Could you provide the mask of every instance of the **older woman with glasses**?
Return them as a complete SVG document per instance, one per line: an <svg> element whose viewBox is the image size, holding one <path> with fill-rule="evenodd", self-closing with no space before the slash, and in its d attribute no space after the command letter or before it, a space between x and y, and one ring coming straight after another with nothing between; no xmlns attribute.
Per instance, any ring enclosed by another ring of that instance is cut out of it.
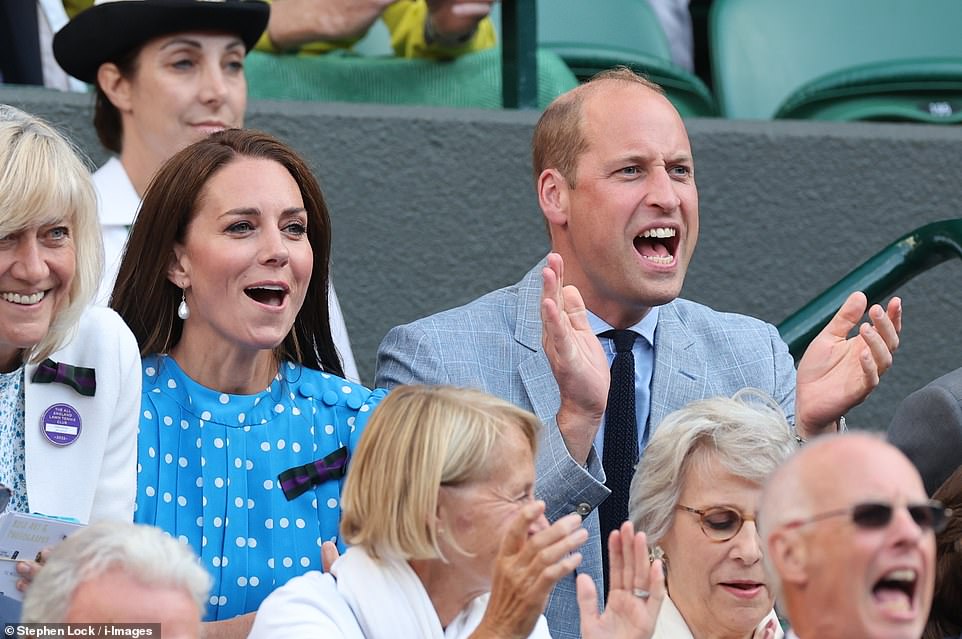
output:
<svg viewBox="0 0 962 639"><path fill-rule="evenodd" d="M692 403L666 417L652 436L631 486L630 512L635 528L646 532L656 554L664 557L668 591L655 628L653 639L775 639L784 636L773 611L774 595L766 582L761 549L754 517L765 478L795 450L796 442L778 405L760 391L745 389L731 398L713 398Z"/></svg>

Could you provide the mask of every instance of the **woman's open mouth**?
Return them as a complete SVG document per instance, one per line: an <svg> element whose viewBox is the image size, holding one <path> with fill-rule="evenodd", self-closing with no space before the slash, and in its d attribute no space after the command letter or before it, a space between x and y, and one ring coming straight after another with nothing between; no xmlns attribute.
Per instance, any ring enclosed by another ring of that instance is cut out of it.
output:
<svg viewBox="0 0 962 639"><path fill-rule="evenodd" d="M30 294L24 294L13 292L6 292L0 293L0 299L19 305L31 305L39 303L46 296L46 291L41 290Z"/></svg>
<svg viewBox="0 0 962 639"><path fill-rule="evenodd" d="M262 285L254 286L244 289L244 293L253 300L261 304L274 307L279 307L283 305L288 293L287 287L279 285L266 284Z"/></svg>
<svg viewBox="0 0 962 639"><path fill-rule="evenodd" d="M755 597L762 593L765 588L764 584L760 582L748 581L740 581L724 582L720 584L727 592L739 598L750 599Z"/></svg>

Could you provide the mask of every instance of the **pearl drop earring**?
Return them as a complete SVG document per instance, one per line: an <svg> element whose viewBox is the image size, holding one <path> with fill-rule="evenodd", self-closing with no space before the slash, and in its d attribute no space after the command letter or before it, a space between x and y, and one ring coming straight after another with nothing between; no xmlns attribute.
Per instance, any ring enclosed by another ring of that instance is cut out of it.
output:
<svg viewBox="0 0 962 639"><path fill-rule="evenodd" d="M182 298L177 310L177 316L182 320L187 320L190 316L190 310L186 300L184 291L182 289Z"/></svg>

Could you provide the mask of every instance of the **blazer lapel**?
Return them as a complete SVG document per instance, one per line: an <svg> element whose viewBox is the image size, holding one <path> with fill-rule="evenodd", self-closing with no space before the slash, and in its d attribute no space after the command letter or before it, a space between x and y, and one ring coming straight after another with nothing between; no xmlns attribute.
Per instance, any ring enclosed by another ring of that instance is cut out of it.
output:
<svg viewBox="0 0 962 639"><path fill-rule="evenodd" d="M676 311L674 304L670 303L660 308L654 343L654 366L651 393L650 425L654 429L667 414L693 401L704 397L707 379L707 362L698 348L687 327Z"/></svg>
<svg viewBox="0 0 962 639"><path fill-rule="evenodd" d="M542 327L540 313L540 302L542 289L541 272L547 261L543 259L525 275L519 284L515 330L515 340L528 350L521 357L518 367L518 372L532 411L545 423L556 415L560 404L560 398L556 382L542 348Z"/></svg>

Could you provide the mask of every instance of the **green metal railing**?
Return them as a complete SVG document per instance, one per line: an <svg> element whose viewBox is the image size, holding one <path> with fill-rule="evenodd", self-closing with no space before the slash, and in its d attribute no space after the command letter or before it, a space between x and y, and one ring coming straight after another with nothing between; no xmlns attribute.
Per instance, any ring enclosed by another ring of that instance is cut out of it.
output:
<svg viewBox="0 0 962 639"><path fill-rule="evenodd" d="M953 257L962 259L962 219L951 219L928 224L905 235L872 257L783 321L777 328L797 361L810 342L829 321L852 291L861 290L866 294L870 304L881 302L914 277Z"/></svg>

